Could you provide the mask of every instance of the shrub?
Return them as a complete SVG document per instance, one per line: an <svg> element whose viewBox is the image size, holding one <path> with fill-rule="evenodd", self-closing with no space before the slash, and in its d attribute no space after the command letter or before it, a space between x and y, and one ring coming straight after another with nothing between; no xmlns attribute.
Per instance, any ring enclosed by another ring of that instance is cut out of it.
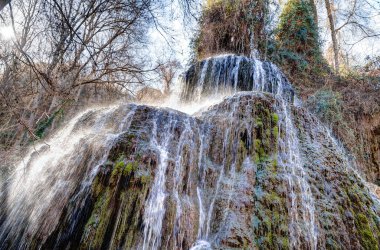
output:
<svg viewBox="0 0 380 250"><path fill-rule="evenodd" d="M266 0L259 0L255 1L247 0L208 0L201 17L200 22L200 29L197 36L192 42L192 46L198 60L215 54L224 53L232 53L249 56L253 49L261 51L265 50L266 43L265 28L265 14L267 10Z"/></svg>
<svg viewBox="0 0 380 250"><path fill-rule="evenodd" d="M276 32L276 42L277 48L271 56L272 60L284 66L289 72L291 74L297 73L306 76L312 73L319 76L325 69L327 64L325 62L322 55L318 32L318 28L314 21L312 8L309 2L300 0L289 0L280 16L279 24Z"/></svg>
<svg viewBox="0 0 380 250"><path fill-rule="evenodd" d="M343 102L341 94L337 92L330 90L322 89L319 90L307 100L307 104L311 111L312 111L323 121L334 125L339 123L343 121L343 116L342 112Z"/></svg>

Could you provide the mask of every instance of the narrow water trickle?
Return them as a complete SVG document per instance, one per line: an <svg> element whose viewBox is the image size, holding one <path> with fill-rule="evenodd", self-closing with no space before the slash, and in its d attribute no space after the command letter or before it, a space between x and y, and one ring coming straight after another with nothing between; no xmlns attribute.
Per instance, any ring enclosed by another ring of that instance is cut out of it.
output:
<svg viewBox="0 0 380 250"><path fill-rule="evenodd" d="M151 145L157 149L159 153L159 161L154 180L145 208L144 217L144 232L143 249L156 249L160 246L163 220L165 213L165 207L166 189L165 185L166 177L166 171L168 164L168 148L170 140L173 135L172 130L172 123L174 122L171 118L170 121L166 126L161 135L162 140L159 143L157 127L157 120L153 124Z"/></svg>
<svg viewBox="0 0 380 250"><path fill-rule="evenodd" d="M310 249L317 249L317 236L316 229L314 199L311 190L306 178L306 174L303 168L303 164L301 160L298 139L297 135L289 108L284 100L280 100L281 106L278 113L283 115L282 119L283 119L282 129L285 129L285 140L280 140L281 146L280 155L279 160L286 169L286 177L288 181L291 202L290 213L291 222L289 226L290 236L290 244L293 249L301 249L301 237L304 237L309 244ZM299 200L301 204L297 204Z"/></svg>

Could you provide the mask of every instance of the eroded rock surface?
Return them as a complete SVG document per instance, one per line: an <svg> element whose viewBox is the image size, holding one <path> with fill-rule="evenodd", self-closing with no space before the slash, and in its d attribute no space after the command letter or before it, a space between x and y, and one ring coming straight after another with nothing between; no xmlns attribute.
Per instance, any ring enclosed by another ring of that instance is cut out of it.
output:
<svg viewBox="0 0 380 250"><path fill-rule="evenodd" d="M263 65L245 58L227 56L209 61L210 67L202 63L189 75L183 94L189 98L200 98L213 88L220 90L251 90L247 92L238 92L195 116L191 116L174 110L132 104L93 109L78 115L46 142L31 149L7 182L2 183L2 198L0 224L0 241L2 249L240 249L378 249L380 245L380 202L369 190L366 183L357 173L354 163L327 129L305 109L294 105L291 85L273 65L266 63L268 72ZM249 72L254 79L244 86L243 72ZM218 71L230 70L222 78ZM243 61L247 71L240 71Z"/></svg>

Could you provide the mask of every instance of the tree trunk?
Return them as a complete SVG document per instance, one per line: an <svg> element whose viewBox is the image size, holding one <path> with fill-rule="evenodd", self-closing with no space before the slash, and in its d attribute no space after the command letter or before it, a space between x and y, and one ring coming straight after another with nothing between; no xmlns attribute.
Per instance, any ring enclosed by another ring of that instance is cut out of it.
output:
<svg viewBox="0 0 380 250"><path fill-rule="evenodd" d="M317 28L318 26L318 15L317 8L316 4L314 0L309 0L310 4L312 6L314 21Z"/></svg>
<svg viewBox="0 0 380 250"><path fill-rule="evenodd" d="M10 0L0 0L0 12L9 2L10 4Z"/></svg>
<svg viewBox="0 0 380 250"><path fill-rule="evenodd" d="M329 0L325 0L325 3L327 11L330 27L331 34L333 47L334 54L335 68L336 73L340 72L339 71L339 50L338 46L337 37L333 15L330 2Z"/></svg>

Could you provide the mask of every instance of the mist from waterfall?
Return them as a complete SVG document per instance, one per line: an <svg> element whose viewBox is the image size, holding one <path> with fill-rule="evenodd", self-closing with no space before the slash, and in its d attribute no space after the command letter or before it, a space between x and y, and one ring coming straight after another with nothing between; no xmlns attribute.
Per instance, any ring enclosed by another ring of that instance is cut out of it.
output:
<svg viewBox="0 0 380 250"><path fill-rule="evenodd" d="M0 241L4 247L12 249L34 248L32 243L41 246L56 248L62 247L69 243L72 248L88 244L92 236L107 240L93 243L105 249L126 248L131 244L138 249L210 249L227 241L236 227L235 222L248 225L246 230L254 236L255 245L264 241L258 219L266 216L260 206L267 205L285 213L278 221L286 222L286 229L276 225L270 226L284 233L283 242L278 243L293 249L318 249L322 242L321 227L319 220L315 184L310 182L314 177L305 160L304 135L300 136L294 113L294 102L296 98L292 86L280 70L273 63L232 55L221 55L196 63L185 73L181 87L165 102L155 107L138 104L119 104L107 107L92 108L77 115L44 142L30 148L4 185L5 203L1 205ZM119 200L111 190L124 195L127 181L131 182L132 188L146 192L139 200L142 209L133 212L124 218L123 211L128 209L126 200ZM335 145L333 151L345 156L322 123L313 132L325 135L324 141ZM133 239L129 238L127 227L135 217L137 221ZM279 194L272 190L263 189L272 179L276 181ZM244 205L253 213L238 217ZM111 153L123 149L131 155L120 154L115 156ZM137 159L147 165L134 166ZM344 166L352 165L349 161L342 159ZM132 174L140 179L132 183ZM104 192L98 187L99 183L106 187ZM126 167L119 173L116 166ZM107 206L114 208L112 215ZM95 213L100 210L103 217Z"/></svg>

